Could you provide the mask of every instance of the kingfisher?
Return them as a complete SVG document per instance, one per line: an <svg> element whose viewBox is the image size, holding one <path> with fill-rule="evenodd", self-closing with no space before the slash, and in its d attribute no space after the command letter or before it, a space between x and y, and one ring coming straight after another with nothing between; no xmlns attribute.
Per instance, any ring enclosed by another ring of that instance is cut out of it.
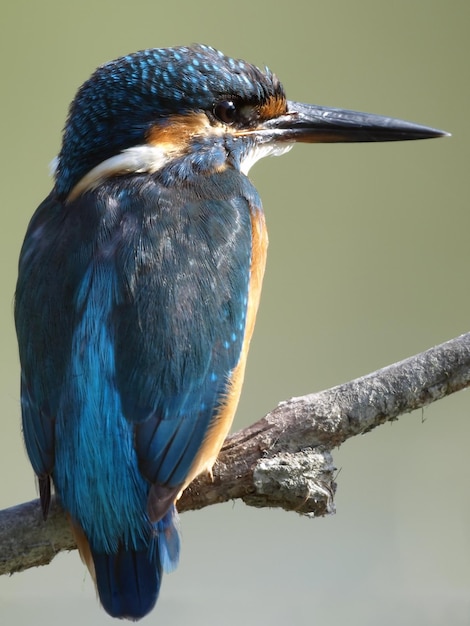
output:
<svg viewBox="0 0 470 626"><path fill-rule="evenodd" d="M276 74L202 45L138 51L103 65L81 86L71 104L55 166L53 189L31 218L21 252L15 302L15 317L21 365L22 425L27 452L38 480L43 518L47 518L53 488L67 514L82 557L94 579L102 606L113 617L138 620L150 612L158 598L163 572L173 570L179 561L180 543L176 503L183 490L201 472L210 472L233 420L239 397L261 292L268 240L261 200L247 173L262 156L283 154L297 142L367 142L424 139L446 135L443 131L386 117L289 101Z"/></svg>

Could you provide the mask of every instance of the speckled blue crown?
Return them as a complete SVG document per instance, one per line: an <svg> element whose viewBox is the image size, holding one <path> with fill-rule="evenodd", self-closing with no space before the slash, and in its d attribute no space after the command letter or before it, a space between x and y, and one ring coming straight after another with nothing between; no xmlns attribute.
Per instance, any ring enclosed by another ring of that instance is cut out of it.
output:
<svg viewBox="0 0 470 626"><path fill-rule="evenodd" d="M212 110L214 103L222 98L235 96L252 101L263 102L276 93L282 93L282 86L269 70L262 71L256 67L241 60L235 60L208 46L195 46L144 50L117 59L98 68L79 90L70 108L58 162L56 188L59 194L66 194L81 177L99 163L126 148L144 143L147 130L153 124L171 114L181 114L197 110Z"/></svg>

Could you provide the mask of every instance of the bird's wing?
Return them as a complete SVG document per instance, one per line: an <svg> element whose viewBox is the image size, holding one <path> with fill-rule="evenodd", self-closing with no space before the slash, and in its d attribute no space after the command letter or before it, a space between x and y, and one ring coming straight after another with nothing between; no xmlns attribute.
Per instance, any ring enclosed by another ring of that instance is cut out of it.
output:
<svg viewBox="0 0 470 626"><path fill-rule="evenodd" d="M76 391L65 390L68 398L77 397L82 405L87 402L87 384L82 375L93 368L93 381L104 394L118 392L122 413L130 428L135 430L133 440L140 470L148 481L175 488L182 484L215 416L223 402L243 345L250 274L251 248L250 205L256 198L247 180L239 175L239 182L205 179L196 192L191 188L169 189L146 176L114 179L66 205L50 196L33 216L22 251L16 298L16 319L22 368L23 427L29 456L44 488L43 506L47 508L49 477L54 468L55 418L64 406L64 387L77 386ZM93 319L93 327L106 326L106 358L113 354L114 380L109 380L110 366L103 366L99 347L93 347L93 362L80 370L80 379L70 373L86 352L90 338L88 321ZM95 302L86 304L91 293ZM82 321L86 309L87 325Z"/></svg>
<svg viewBox="0 0 470 626"><path fill-rule="evenodd" d="M212 183L205 177L194 193L191 189L168 189L152 182L142 189L137 206L134 195L129 192L129 200L123 211L127 223L123 245L116 255L117 282L121 291L114 318L116 343L116 378L125 417L136 425L135 443L141 470L150 482L175 487L182 485L211 424L224 400L233 370L238 362L243 345L250 274L251 248L251 229L249 201L241 188L224 198L224 190L235 185Z"/></svg>
<svg viewBox="0 0 470 626"><path fill-rule="evenodd" d="M26 446L33 467L39 479L40 492L44 515L47 515L50 497L50 478L54 465L55 420L63 388L64 378L70 358L70 349L74 327L73 302L73 285L80 281L83 271L72 248L78 234L73 217L64 205L51 193L39 207L31 220L20 255L19 270L15 299L15 317L21 365L21 388L22 422Z"/></svg>

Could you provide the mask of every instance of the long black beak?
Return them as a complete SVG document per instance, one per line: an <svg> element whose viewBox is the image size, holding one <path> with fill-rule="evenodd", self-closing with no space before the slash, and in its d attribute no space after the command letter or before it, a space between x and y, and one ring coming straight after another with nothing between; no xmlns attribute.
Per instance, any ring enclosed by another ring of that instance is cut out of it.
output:
<svg viewBox="0 0 470 626"><path fill-rule="evenodd" d="M381 142L423 139L446 136L450 136L448 132L392 118L371 114L335 108L331 108L288 101L288 113L266 121L263 125L263 129L270 137L270 141L283 142L329 143L334 142Z"/></svg>

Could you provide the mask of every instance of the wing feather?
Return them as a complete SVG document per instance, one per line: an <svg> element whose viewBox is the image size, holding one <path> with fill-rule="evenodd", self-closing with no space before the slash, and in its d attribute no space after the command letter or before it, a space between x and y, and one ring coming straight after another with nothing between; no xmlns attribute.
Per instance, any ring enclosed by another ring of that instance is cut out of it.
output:
<svg viewBox="0 0 470 626"><path fill-rule="evenodd" d="M114 357L114 386L119 396L123 416L134 431L134 445L140 471L150 483L166 486L172 493L184 480L226 394L231 374L238 362L243 344L251 255L251 233L250 210L257 197L251 183L240 173L231 170L204 177L193 186L169 187L147 175L114 178L64 206L53 194L39 207L30 224L21 255L15 311L22 369L23 425L28 452L34 468L43 483L44 501L48 499L47 485L55 464L55 420L65 397L75 396L63 386L78 384L86 388L86 381L74 382L69 375L72 360L77 357L77 333L83 315L91 315L87 306L86 277L91 267L113 278L112 304L95 308L97 315L107 316L97 322L109 326L106 332ZM86 351L87 337L83 335L81 346ZM98 360L95 376L100 376Z"/></svg>

